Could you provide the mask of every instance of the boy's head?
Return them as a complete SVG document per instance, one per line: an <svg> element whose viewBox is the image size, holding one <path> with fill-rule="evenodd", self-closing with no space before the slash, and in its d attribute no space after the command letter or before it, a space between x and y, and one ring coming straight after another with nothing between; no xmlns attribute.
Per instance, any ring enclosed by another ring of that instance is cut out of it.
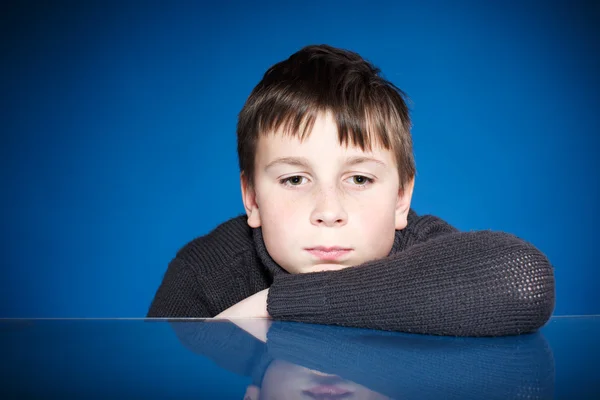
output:
<svg viewBox="0 0 600 400"><path fill-rule="evenodd" d="M359 384L332 374L325 373L283 360L274 360L266 369L260 387L253 385L247 387L244 399L249 400L268 400L272 399L283 400L303 400L313 398L333 399L338 398L343 398L361 400L389 400L390 398Z"/></svg>
<svg viewBox="0 0 600 400"><path fill-rule="evenodd" d="M387 256L392 248L395 231L406 227L414 183L415 169L410 132L410 120L404 94L392 84L379 76L379 70L355 53L323 45L306 47L269 69L250 95L239 116L237 134L243 199L250 227L261 227L266 247L272 258L291 274L343 268Z"/></svg>

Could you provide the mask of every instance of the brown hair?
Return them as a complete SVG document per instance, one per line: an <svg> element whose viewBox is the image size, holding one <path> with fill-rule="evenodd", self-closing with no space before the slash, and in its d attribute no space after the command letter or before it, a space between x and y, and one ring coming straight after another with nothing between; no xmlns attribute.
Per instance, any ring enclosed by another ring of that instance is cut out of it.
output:
<svg viewBox="0 0 600 400"><path fill-rule="evenodd" d="M285 134L298 135L302 141L310 132L316 118L320 113L331 112L337 125L340 143L355 145L368 152L374 143L394 152L402 188L415 174L415 165L410 131L411 123L405 93L381 76L379 69L356 53L324 45L312 45L303 48L289 57L268 69L261 80L251 93L239 115L237 128L239 167L252 188L254 181L254 168L256 148L259 136L275 131L282 127Z"/></svg>

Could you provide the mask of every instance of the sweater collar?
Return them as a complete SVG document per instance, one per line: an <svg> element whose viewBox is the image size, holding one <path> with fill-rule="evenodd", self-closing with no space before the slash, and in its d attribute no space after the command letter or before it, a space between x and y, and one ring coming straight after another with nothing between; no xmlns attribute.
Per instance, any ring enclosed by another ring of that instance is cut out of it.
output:
<svg viewBox="0 0 600 400"><path fill-rule="evenodd" d="M252 229L253 240L258 257L260 261L271 275L273 277L280 274L285 274L289 273L285 270L274 261L268 252L265 245L261 227ZM397 230L395 234L394 242L391 250L388 256L400 252L403 235L405 230ZM408 215L408 222L407 227L413 224L417 217L415 211L411 208Z"/></svg>

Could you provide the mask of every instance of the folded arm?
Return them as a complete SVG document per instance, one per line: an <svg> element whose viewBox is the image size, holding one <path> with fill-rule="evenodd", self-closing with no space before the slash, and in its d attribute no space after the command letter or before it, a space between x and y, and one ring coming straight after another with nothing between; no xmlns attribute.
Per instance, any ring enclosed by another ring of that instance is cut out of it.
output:
<svg viewBox="0 0 600 400"><path fill-rule="evenodd" d="M481 231L447 233L414 245L390 257L338 271L282 276L276 278L269 291L268 312L275 319L324 324L331 324L418 333L463 336L489 336L519 334L533 331L545 324L553 311L555 298L553 269L547 258L532 245L510 234L500 232Z"/></svg>
<svg viewBox="0 0 600 400"><path fill-rule="evenodd" d="M146 317L155 318L206 318L212 316L208 308L208 303L206 300L206 295L198 284L196 275L191 267L184 261L178 258L176 258L171 261L161 284L158 289Z"/></svg>

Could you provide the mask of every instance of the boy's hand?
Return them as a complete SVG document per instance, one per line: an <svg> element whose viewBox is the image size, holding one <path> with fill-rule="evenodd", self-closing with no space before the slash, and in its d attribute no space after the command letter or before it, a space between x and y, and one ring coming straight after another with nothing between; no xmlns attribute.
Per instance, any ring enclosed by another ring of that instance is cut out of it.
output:
<svg viewBox="0 0 600 400"><path fill-rule="evenodd" d="M227 319L232 318L268 318L270 317L267 311L267 298L269 289L264 289L230 307L213 318L223 318Z"/></svg>

